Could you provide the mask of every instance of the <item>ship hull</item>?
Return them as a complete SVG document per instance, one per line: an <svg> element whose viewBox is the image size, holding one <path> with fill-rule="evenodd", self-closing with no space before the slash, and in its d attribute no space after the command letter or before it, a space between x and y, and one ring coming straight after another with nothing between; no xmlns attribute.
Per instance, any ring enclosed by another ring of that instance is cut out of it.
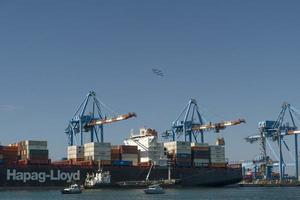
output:
<svg viewBox="0 0 300 200"><path fill-rule="evenodd" d="M40 186L44 187L55 186L65 186L75 182L79 184L83 184L87 173L97 172L97 166L51 166L53 165L46 166L40 165L42 166L0 166L0 186L5 187L23 187ZM180 186L186 187L193 186L221 186L233 184L240 182L242 179L242 173L240 168L177 168L175 169L171 169L171 178L180 180ZM104 166L103 171L109 171L111 175L111 187L117 186L117 182L128 181L144 181L150 169L146 167L120 166ZM165 167L154 167L151 171L149 180L163 180L168 179L168 169Z"/></svg>

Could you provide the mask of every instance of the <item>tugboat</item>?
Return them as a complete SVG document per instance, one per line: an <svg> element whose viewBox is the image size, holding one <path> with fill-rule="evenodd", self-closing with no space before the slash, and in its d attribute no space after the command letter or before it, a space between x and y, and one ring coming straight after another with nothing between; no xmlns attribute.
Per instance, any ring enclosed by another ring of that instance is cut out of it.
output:
<svg viewBox="0 0 300 200"><path fill-rule="evenodd" d="M151 185L146 189L144 189L144 192L147 194L164 194L165 192L163 188L158 185Z"/></svg>
<svg viewBox="0 0 300 200"><path fill-rule="evenodd" d="M78 194L82 193L81 189L80 188L77 184L73 184L69 186L70 187L65 188L62 190L61 191L62 194Z"/></svg>
<svg viewBox="0 0 300 200"><path fill-rule="evenodd" d="M101 188L111 186L111 176L109 171L103 171L100 166L100 162L98 162L98 170L94 175L94 173L90 175L91 174L87 174L84 185L85 190L86 189Z"/></svg>
<svg viewBox="0 0 300 200"><path fill-rule="evenodd" d="M101 170L103 169L99 170L94 174L94 172L92 175L88 174L85 180L84 187L87 189L99 188L106 187L111 185L111 176L109 171L103 171Z"/></svg>

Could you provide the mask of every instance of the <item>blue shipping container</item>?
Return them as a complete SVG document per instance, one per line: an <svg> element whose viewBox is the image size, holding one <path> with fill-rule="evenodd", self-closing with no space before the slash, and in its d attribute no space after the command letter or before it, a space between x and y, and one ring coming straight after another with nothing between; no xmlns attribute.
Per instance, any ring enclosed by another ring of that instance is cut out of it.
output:
<svg viewBox="0 0 300 200"><path fill-rule="evenodd" d="M117 166L132 166L132 161L120 160L113 160L112 163L112 165Z"/></svg>
<svg viewBox="0 0 300 200"><path fill-rule="evenodd" d="M176 166L179 167L191 167L191 163L176 163Z"/></svg>

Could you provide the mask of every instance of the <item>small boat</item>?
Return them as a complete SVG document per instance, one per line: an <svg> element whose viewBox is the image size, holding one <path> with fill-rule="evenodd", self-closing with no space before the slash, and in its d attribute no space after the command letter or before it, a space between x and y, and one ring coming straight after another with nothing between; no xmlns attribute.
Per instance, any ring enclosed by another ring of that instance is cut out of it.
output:
<svg viewBox="0 0 300 200"><path fill-rule="evenodd" d="M81 189L77 184L74 184L70 185L71 186L65 188L62 190L61 191L62 194L78 194L82 193Z"/></svg>
<svg viewBox="0 0 300 200"><path fill-rule="evenodd" d="M146 189L144 189L144 192L147 194L164 194L165 192L163 188L158 185L151 185Z"/></svg>

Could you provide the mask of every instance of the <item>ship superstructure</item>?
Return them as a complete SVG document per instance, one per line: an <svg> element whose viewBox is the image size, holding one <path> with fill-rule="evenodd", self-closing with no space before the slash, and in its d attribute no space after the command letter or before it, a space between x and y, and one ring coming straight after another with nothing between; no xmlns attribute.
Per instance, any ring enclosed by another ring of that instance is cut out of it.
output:
<svg viewBox="0 0 300 200"><path fill-rule="evenodd" d="M158 142L158 134L156 130L149 128L141 128L139 134L137 134L131 133L129 138L123 141L125 145L130 145L137 146L140 154L140 162L143 163L153 162L155 165L166 166L167 164L167 155L163 143Z"/></svg>

